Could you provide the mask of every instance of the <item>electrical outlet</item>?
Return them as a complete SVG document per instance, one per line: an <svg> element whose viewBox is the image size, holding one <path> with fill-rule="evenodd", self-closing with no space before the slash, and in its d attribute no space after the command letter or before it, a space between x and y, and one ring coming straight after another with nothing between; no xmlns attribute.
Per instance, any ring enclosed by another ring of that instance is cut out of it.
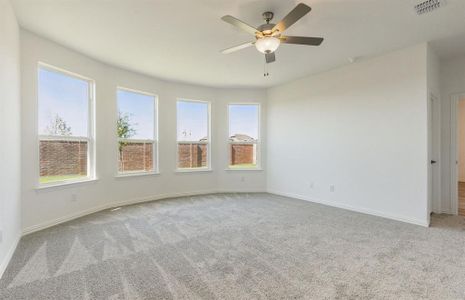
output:
<svg viewBox="0 0 465 300"><path fill-rule="evenodd" d="M71 196L71 200L72 202L76 202L77 200L77 195L76 194L72 194Z"/></svg>
<svg viewBox="0 0 465 300"><path fill-rule="evenodd" d="M329 186L330 192L335 192L335 186L334 185L331 185Z"/></svg>
<svg viewBox="0 0 465 300"><path fill-rule="evenodd" d="M309 182L309 188L313 189L314 187L314 182Z"/></svg>

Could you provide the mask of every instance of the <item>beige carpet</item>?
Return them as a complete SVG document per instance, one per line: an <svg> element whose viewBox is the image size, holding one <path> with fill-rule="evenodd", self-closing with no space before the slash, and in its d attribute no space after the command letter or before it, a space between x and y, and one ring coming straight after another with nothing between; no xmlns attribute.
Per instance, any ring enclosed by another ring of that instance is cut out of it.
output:
<svg viewBox="0 0 465 300"><path fill-rule="evenodd" d="M165 200L125 207L119 210L101 212L24 237L0 283L0 299L280 299L465 299L465 217L434 216L431 229L287 198L264 194L218 194Z"/></svg>

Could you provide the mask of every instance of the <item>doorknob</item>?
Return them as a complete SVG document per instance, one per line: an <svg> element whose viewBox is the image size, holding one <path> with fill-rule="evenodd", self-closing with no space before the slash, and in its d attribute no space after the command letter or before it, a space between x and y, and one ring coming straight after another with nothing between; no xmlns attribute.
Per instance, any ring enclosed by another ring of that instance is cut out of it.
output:
<svg viewBox="0 0 465 300"><path fill-rule="evenodd" d="M431 164L436 164L437 162L438 161L432 160L431 159Z"/></svg>

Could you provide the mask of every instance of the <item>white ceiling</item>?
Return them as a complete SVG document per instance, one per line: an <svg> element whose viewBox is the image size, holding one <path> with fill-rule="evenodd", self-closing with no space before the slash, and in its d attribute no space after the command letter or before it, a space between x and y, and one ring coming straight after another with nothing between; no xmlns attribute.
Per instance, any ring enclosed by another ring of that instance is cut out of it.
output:
<svg viewBox="0 0 465 300"><path fill-rule="evenodd" d="M268 87L349 63L349 58L372 56L422 42L440 39L454 40L453 36L465 33L465 0L447 0L447 6L432 13L420 16L415 14L412 6L421 0L305 0L301 1L269 0L12 0L21 26L33 32L107 63L160 78L210 86L232 86ZM269 66L270 77L263 77L264 57L253 47L228 55L221 54L219 50L254 39L219 19L222 15L230 14L252 25L262 25L261 13L270 10L274 12L276 23L299 2L304 2L312 7L312 11L287 31L287 35L322 36L325 40L321 47L311 47L292 45L282 45L276 52L277 61ZM435 47L441 56L465 50L465 43L458 42L450 47Z"/></svg>

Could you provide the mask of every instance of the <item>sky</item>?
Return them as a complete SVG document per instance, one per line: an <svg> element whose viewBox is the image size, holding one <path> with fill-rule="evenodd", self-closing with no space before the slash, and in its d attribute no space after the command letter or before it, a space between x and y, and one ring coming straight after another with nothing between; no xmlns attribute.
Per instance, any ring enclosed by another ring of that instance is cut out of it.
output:
<svg viewBox="0 0 465 300"><path fill-rule="evenodd" d="M56 115L60 116L71 129L71 136L87 136L88 116L88 82L77 78L43 68L39 68L39 134L48 134L47 127ZM128 115L136 132L132 139L154 139L155 100L153 96L145 95L124 90L117 91L118 110ZM201 102L177 101L177 136L179 141L197 141L208 136L208 104ZM258 139L258 105L229 105L229 132L230 136L237 134L245 134Z"/></svg>
<svg viewBox="0 0 465 300"><path fill-rule="evenodd" d="M232 136L236 134L245 134L255 139L258 139L258 124L259 122L258 117L259 113L259 109L258 105L229 105L229 135Z"/></svg>
<svg viewBox="0 0 465 300"><path fill-rule="evenodd" d="M117 93L118 107L119 112L128 115L133 128L136 132L132 139L154 139L155 100L153 96L146 95L142 94L119 89Z"/></svg>
<svg viewBox="0 0 465 300"><path fill-rule="evenodd" d="M177 101L177 137L178 141L197 141L203 138L208 136L208 103L199 102Z"/></svg>
<svg viewBox="0 0 465 300"><path fill-rule="evenodd" d="M87 136L88 116L88 82L43 68L39 68L39 87L38 91L39 111L39 134L49 135L46 129L57 114L62 118L71 129L71 136Z"/></svg>

